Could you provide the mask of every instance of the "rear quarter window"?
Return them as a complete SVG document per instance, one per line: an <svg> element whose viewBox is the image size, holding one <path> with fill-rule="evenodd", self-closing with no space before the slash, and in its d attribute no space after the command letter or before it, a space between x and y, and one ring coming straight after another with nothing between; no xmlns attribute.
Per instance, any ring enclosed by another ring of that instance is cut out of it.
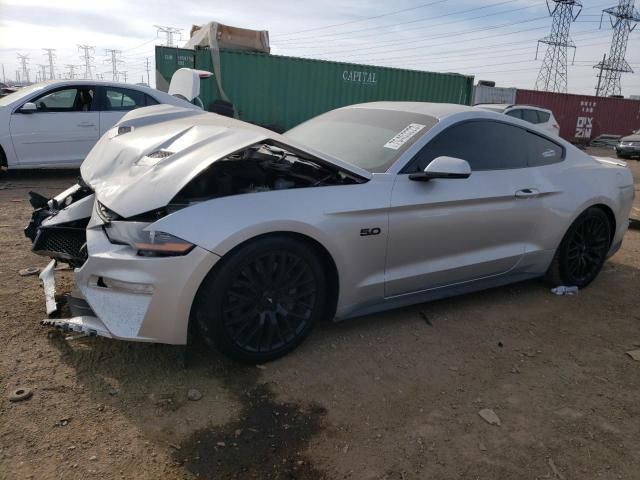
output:
<svg viewBox="0 0 640 480"><path fill-rule="evenodd" d="M533 124L537 124L540 123L539 118L537 114L538 113L536 110L528 109L523 109L522 112L522 119L528 122Z"/></svg>
<svg viewBox="0 0 640 480"><path fill-rule="evenodd" d="M527 165L530 167L536 167L554 164L563 161L565 156L564 148L558 144L535 133L527 131L525 139L525 144L522 146L526 149L527 159Z"/></svg>
<svg viewBox="0 0 640 480"><path fill-rule="evenodd" d="M539 123L545 123L549 121L550 117L550 113L542 111L538 111Z"/></svg>

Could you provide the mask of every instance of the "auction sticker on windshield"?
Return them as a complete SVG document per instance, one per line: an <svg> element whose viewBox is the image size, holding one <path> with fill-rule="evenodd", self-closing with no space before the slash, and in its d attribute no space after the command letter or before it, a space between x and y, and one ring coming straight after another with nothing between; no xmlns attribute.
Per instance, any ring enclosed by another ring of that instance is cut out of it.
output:
<svg viewBox="0 0 640 480"><path fill-rule="evenodd" d="M397 150L405 144L409 140L425 127L425 125L415 123L411 123L387 142L384 146L386 148Z"/></svg>

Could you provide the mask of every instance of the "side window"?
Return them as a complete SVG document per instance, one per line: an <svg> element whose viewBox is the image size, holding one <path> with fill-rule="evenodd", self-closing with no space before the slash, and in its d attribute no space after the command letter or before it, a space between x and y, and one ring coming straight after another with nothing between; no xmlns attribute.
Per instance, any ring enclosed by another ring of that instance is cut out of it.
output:
<svg viewBox="0 0 640 480"><path fill-rule="evenodd" d="M516 118L521 119L522 119L522 109L517 109L507 112L506 115Z"/></svg>
<svg viewBox="0 0 640 480"><path fill-rule="evenodd" d="M145 97L146 105L148 106L155 105L159 104L159 102L149 95L146 95L145 93Z"/></svg>
<svg viewBox="0 0 640 480"><path fill-rule="evenodd" d="M523 144L525 140L526 130L501 122L482 120L475 120L459 123L450 127L439 134L427 144L405 168L402 173L421 172L434 159L440 156L450 156L466 160L473 171L493 170L523 168L527 166L527 155L523 148Z"/></svg>
<svg viewBox="0 0 640 480"><path fill-rule="evenodd" d="M74 88L66 88L47 93L33 100L39 112L73 112L90 111L94 100L94 91L92 87L82 88L72 87Z"/></svg>
<svg viewBox="0 0 640 480"><path fill-rule="evenodd" d="M111 87L105 87L105 110L110 111L126 111L145 106L145 94L137 91L128 89Z"/></svg>
<svg viewBox="0 0 640 480"><path fill-rule="evenodd" d="M549 121L550 117L550 114L551 113L538 110L537 112L539 119L539 123L545 123Z"/></svg>
<svg viewBox="0 0 640 480"><path fill-rule="evenodd" d="M536 110L528 109L522 109L522 119L528 122L535 124L539 123L538 115Z"/></svg>
<svg viewBox="0 0 640 480"><path fill-rule="evenodd" d="M528 166L533 167L548 165L561 162L564 158L564 149L559 145L554 142L532 132L526 132L525 142L523 144L526 148L528 157L527 162Z"/></svg>

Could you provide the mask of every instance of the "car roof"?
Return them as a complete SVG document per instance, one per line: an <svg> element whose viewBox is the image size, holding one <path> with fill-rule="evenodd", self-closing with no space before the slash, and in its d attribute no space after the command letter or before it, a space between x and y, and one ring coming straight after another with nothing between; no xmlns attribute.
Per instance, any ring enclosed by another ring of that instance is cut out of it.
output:
<svg viewBox="0 0 640 480"><path fill-rule="evenodd" d="M147 86L140 85L131 83L127 83L103 80L80 79L76 80L66 79L68 80L50 80L39 82L40 85L47 86L58 86L81 85L92 85L109 86L125 88L144 89L154 90Z"/></svg>
<svg viewBox="0 0 640 480"><path fill-rule="evenodd" d="M491 109L495 111L500 110L504 111L505 110L513 108L529 108L543 111L547 112L551 112L551 110L539 106L527 104L520 104L498 103L483 103L474 105L474 107L485 109Z"/></svg>
<svg viewBox="0 0 640 480"><path fill-rule="evenodd" d="M442 119L453 114L464 112L473 112L475 108L465 105L445 103L413 102L397 102L382 101L378 102L372 102L352 105L342 108L347 109L359 108L406 112L431 116L438 119Z"/></svg>

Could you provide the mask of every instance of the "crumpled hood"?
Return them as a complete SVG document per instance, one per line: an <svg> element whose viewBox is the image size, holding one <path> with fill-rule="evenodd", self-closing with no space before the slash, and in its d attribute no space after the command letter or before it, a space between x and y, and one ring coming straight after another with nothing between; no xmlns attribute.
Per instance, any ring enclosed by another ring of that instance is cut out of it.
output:
<svg viewBox="0 0 640 480"><path fill-rule="evenodd" d="M132 111L100 139L86 158L81 167L82 179L95 191L97 199L109 209L126 218L166 206L175 195L192 179L214 162L232 153L269 138L308 152L317 157L366 178L370 178L370 173L296 144L274 132L248 123L204 111L165 105L158 105ZM118 126L131 126L134 130L116 136Z"/></svg>

